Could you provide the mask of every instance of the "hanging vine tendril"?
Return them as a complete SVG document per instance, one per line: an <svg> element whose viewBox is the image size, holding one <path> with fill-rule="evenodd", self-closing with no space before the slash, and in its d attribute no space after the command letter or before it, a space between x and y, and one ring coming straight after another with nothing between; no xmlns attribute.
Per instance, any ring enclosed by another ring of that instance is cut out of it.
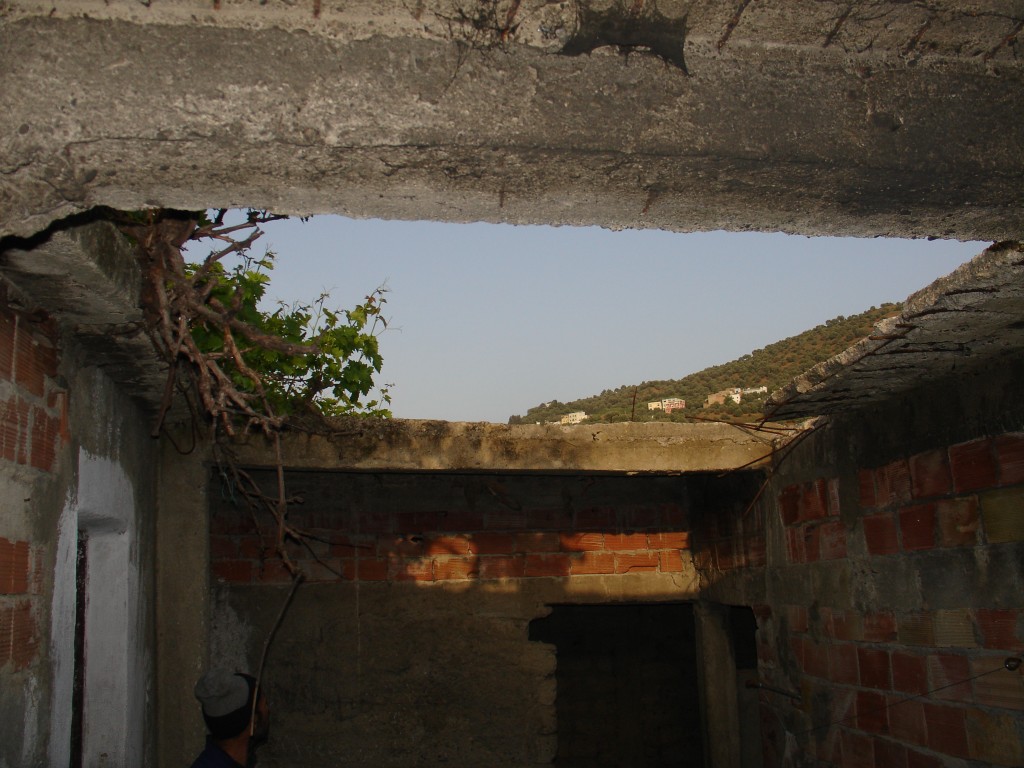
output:
<svg viewBox="0 0 1024 768"><path fill-rule="evenodd" d="M304 542L304 532L288 523L289 496L286 491L280 439L290 417L322 417L354 413L387 417L390 399L384 387L378 399L368 399L382 365L376 334L388 324L381 313L387 289L379 287L352 310L331 310L325 293L308 304L282 305L272 312L261 309L275 257L271 251L257 259L249 251L262 234L261 224L285 218L262 210L248 210L240 222L228 223L228 209L220 209L210 218L205 214L161 209L132 214L118 213L111 218L135 241L143 275L143 306L145 326L157 354L168 365L168 377L153 433L161 434L176 396L183 397L189 408L194 428L211 431L214 454L223 476L249 508L262 538L261 516L273 520L273 550L296 580L302 575L285 550L286 541ZM268 494L237 463L227 441L240 430L260 432L273 442L278 473L276 493ZM186 260L186 251L210 247L210 252L199 261Z"/></svg>

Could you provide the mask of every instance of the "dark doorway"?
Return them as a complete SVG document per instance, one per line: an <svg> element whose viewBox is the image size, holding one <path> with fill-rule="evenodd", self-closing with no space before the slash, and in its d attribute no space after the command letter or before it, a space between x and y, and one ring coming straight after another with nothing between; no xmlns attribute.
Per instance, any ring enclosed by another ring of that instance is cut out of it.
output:
<svg viewBox="0 0 1024 768"><path fill-rule="evenodd" d="M88 537L85 531L78 531L76 563L76 593L73 682L71 736L70 768L80 768L83 764L83 728L85 669L85 627L88 575Z"/></svg>
<svg viewBox="0 0 1024 768"><path fill-rule="evenodd" d="M640 768L700 768L703 764L702 735L698 699L694 616L690 604L644 604L640 605L554 606L549 617L531 622L529 639L554 644L557 650L557 694L558 748L555 764L562 767L605 766Z"/></svg>

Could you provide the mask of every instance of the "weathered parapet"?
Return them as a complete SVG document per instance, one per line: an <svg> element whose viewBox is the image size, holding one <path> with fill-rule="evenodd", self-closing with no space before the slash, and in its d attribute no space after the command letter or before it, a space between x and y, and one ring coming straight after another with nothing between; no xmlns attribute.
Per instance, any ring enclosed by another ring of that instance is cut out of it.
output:
<svg viewBox="0 0 1024 768"><path fill-rule="evenodd" d="M290 431L282 441L283 463L287 467L408 471L591 472L676 474L761 467L771 456L776 437L720 423L682 424L623 423L563 426L557 425L516 425L418 420L383 420L356 418L336 421L334 434L321 435ZM274 462L273 444L257 434L236 440L240 463L263 467Z"/></svg>
<svg viewBox="0 0 1024 768"><path fill-rule="evenodd" d="M897 2L875 3L869 12L831 3L605 2L484 1L239 3L190 0L155 3L46 3L24 0L6 4L0 35L0 84L8 107L0 117L0 232L30 235L63 216L101 203L128 209L157 205L194 209L217 205L254 205L294 213L334 212L365 216L693 229L766 229L818 234L898 235L1001 239L1020 235L1022 138L1017 97L1023 75L1014 51L1023 18L1011 6L949 3L940 8Z"/></svg>

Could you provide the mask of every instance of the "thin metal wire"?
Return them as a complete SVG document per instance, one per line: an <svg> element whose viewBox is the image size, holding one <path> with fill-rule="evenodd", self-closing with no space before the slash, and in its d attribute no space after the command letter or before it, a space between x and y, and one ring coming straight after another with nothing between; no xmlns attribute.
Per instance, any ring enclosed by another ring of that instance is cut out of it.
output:
<svg viewBox="0 0 1024 768"><path fill-rule="evenodd" d="M888 704L886 706L873 709L837 720L821 726L798 732L794 735L800 736L832 728L833 726L856 720L861 717L886 711L894 707L916 699L922 699L940 691L948 689L1000 671L1004 669L1011 672L1016 671L1021 665L1022 659L1018 657L1007 657L1002 666L982 673L929 690L921 694L912 695Z"/></svg>

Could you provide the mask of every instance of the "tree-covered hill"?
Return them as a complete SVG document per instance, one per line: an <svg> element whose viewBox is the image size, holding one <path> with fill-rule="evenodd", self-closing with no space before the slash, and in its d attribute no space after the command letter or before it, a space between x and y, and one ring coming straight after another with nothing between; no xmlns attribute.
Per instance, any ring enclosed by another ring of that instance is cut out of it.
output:
<svg viewBox="0 0 1024 768"><path fill-rule="evenodd" d="M851 317L840 316L812 329L754 351L731 362L709 368L677 380L646 381L638 385L624 385L597 395L564 403L553 401L530 408L524 416L511 416L508 424L556 422L564 415L579 411L587 412L589 424L631 420L640 421L685 421L695 417L732 420L757 419L762 416L766 394L744 395L739 405L727 400L725 404L703 408L704 402L710 394L730 388L752 389L766 386L769 394L817 364L839 353L871 333L875 324L882 319L896 315L902 305L889 303ZM648 402L678 397L686 401L686 408L669 414L648 409Z"/></svg>

